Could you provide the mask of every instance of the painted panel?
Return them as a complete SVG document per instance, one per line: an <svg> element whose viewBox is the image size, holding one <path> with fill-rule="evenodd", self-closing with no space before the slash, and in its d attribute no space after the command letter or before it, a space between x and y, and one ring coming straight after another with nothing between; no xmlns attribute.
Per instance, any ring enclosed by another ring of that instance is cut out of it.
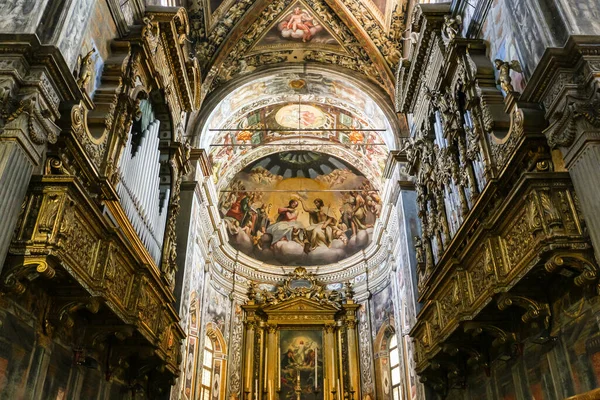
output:
<svg viewBox="0 0 600 400"><path fill-rule="evenodd" d="M313 11L301 2L297 2L288 8L268 31L264 37L259 42L257 47L271 46L275 44L283 44L289 42L336 45L337 41L328 31L323 23L317 19Z"/></svg>
<svg viewBox="0 0 600 400"><path fill-rule="evenodd" d="M372 299L372 307L373 319L372 317L373 335L375 336L380 334L380 329L388 322L390 326L395 327L394 314L393 297L392 286L388 286L380 292L374 295Z"/></svg>
<svg viewBox="0 0 600 400"><path fill-rule="evenodd" d="M288 400L297 399L295 389L298 385L301 390L300 400L323 400L323 332L320 330L280 330L280 371L279 378L281 390L280 398ZM315 386L318 390L315 394Z"/></svg>

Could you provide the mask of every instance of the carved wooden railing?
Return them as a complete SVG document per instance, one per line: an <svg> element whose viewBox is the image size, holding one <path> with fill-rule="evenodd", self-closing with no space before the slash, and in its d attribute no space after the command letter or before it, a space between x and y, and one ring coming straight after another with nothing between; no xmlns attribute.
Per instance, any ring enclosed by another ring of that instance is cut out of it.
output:
<svg viewBox="0 0 600 400"><path fill-rule="evenodd" d="M451 387L464 386L468 370L474 365L489 369L491 361L513 357L526 340L542 343L551 339L552 300L571 288L596 295L600 276L576 196L569 175L564 168L560 154L551 151L543 132L547 125L540 105L520 102L519 95L510 89L508 72L503 72L505 96L496 85L494 70L482 41L447 36L454 31L448 3L419 6L414 15L413 32L419 39L415 45L413 61L404 63L399 70L397 109L412 114L413 136L405 148L410 172L414 177L423 236L416 239L419 301L424 305L410 334L415 339L417 371L422 380L443 394Z"/></svg>
<svg viewBox="0 0 600 400"><path fill-rule="evenodd" d="M113 333L122 337L122 348L138 349L144 348L163 362L166 368L173 376L177 374L179 359L179 343L185 336L179 325L177 314L173 307L174 299L169 290L162 284L160 275L152 268L125 242L123 234L113 228L90 200L73 175L46 175L34 180L24 203L2 281L2 291L21 295L26 291L31 282L35 281L50 292L61 292L61 298L71 298L69 308L63 308L63 301L54 302L52 314L59 316L56 320L49 319L45 323L45 333L51 336L71 325L77 311L84 308L93 313L99 313L98 324L102 325L103 320L112 320ZM91 348L95 347L93 343L86 343ZM74 308L73 301L80 305Z"/></svg>

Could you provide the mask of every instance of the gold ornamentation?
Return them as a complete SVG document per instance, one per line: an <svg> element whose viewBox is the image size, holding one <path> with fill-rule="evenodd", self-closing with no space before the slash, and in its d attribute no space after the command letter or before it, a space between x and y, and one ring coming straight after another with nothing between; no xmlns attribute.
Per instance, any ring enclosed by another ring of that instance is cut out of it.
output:
<svg viewBox="0 0 600 400"><path fill-rule="evenodd" d="M514 86L512 84L512 79L510 76L510 70L521 73L522 71L521 66L518 60L513 60L508 62L500 59L495 59L494 62L496 68L499 72L498 82L503 90L508 94L514 94L515 92Z"/></svg>
<svg viewBox="0 0 600 400"><path fill-rule="evenodd" d="M96 50L97 49L93 48L88 53L83 56L79 55L77 61L77 68L74 74L77 79L77 84L81 91L87 94L87 86L92 76L93 68L93 61L94 61L92 57Z"/></svg>
<svg viewBox="0 0 600 400"><path fill-rule="evenodd" d="M505 310L511 306L519 306L527 311L521 316L521 320L525 323L529 323L535 320L542 319L544 329L545 328L549 328L551 313L548 303L541 303L525 296L521 296L507 293L500 296L497 301L498 308L501 310Z"/></svg>

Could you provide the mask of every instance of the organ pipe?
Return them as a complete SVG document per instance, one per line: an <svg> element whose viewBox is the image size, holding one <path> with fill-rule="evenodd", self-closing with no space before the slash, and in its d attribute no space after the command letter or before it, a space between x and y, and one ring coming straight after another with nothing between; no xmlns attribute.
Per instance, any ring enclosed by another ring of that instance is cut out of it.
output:
<svg viewBox="0 0 600 400"><path fill-rule="evenodd" d="M163 185L164 191L161 197L159 135L160 121L150 112L146 108L144 117L150 117L147 126L142 125L143 131L137 145L134 142L133 126L129 136L125 150L119 164L120 181L117 188L121 203L126 215L143 243L156 263L160 264L161 254L167 217L167 207L162 205L167 203L169 196L169 188Z"/></svg>

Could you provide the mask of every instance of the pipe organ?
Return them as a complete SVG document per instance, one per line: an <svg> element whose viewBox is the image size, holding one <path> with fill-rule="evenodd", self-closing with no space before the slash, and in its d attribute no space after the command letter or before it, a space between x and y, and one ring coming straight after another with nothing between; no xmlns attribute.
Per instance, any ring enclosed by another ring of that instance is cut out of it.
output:
<svg viewBox="0 0 600 400"><path fill-rule="evenodd" d="M117 192L124 210L138 235L157 265L160 265L163 241L168 211L167 207L170 189L168 185L161 186L159 136L160 121L155 118L150 101L142 100L140 104L140 113L132 125L126 147L119 164L119 174L120 180L117 186Z"/></svg>

